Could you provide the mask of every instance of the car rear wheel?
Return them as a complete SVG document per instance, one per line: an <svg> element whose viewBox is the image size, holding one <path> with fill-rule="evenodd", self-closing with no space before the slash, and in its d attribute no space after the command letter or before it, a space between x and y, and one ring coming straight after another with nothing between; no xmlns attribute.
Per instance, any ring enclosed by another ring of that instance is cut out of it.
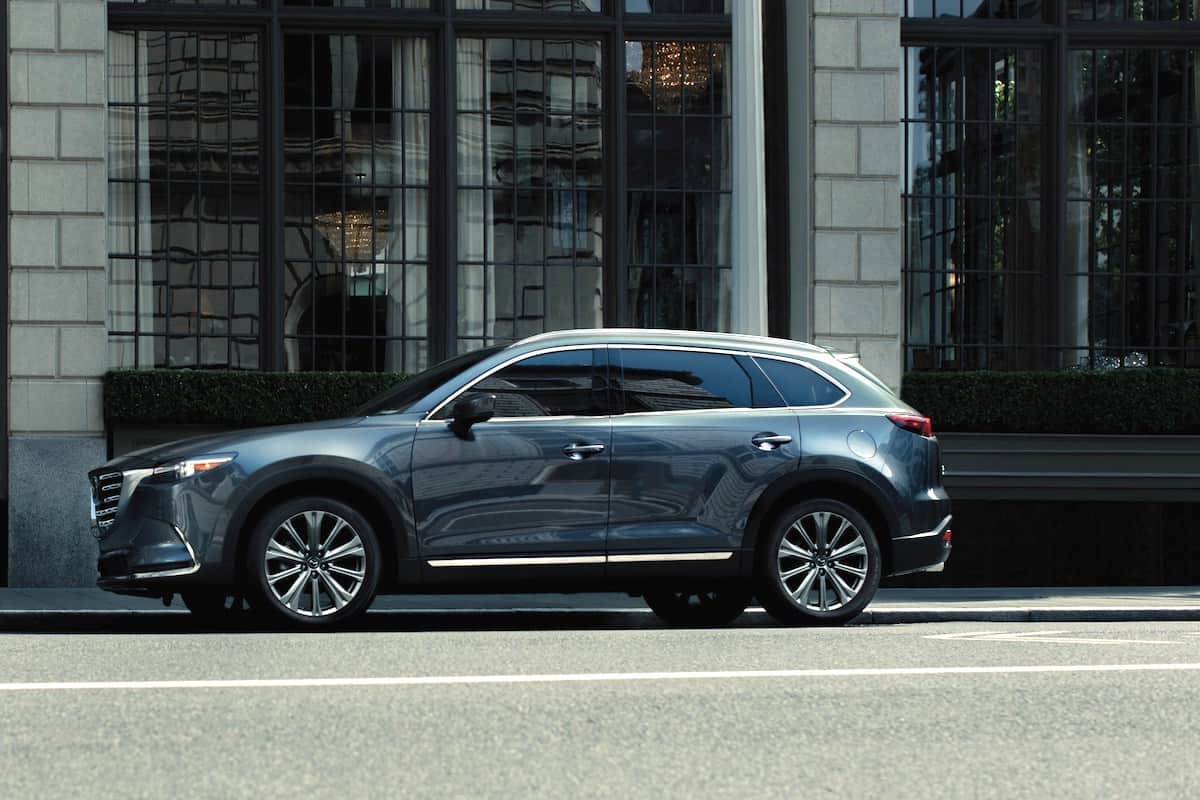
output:
<svg viewBox="0 0 1200 800"><path fill-rule="evenodd" d="M346 504L330 498L304 498L286 502L269 511L261 520L253 533L248 549L248 569L263 606L284 622L305 627L327 627L343 623L364 612L374 598L381 570L381 549L375 533L365 517Z"/></svg>
<svg viewBox="0 0 1200 800"><path fill-rule="evenodd" d="M849 505L833 499L814 499L788 509L776 519L758 549L758 596L766 610L778 621L789 624L828 625L842 624L858 615L874 596L880 582L882 563L881 552L874 530L864 516Z"/></svg>
<svg viewBox="0 0 1200 800"><path fill-rule="evenodd" d="M645 602L657 616L669 624L685 626L708 626L729 624L742 614L752 600L752 591L747 587L727 587L708 591L690 592L677 592L667 591L649 592L644 595Z"/></svg>

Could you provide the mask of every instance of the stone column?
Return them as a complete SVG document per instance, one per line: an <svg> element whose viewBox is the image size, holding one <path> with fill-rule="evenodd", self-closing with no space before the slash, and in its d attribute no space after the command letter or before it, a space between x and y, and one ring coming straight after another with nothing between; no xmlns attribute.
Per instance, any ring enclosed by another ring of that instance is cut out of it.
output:
<svg viewBox="0 0 1200 800"><path fill-rule="evenodd" d="M732 5L732 88L733 96L732 145L733 167L732 236L733 291L732 296L732 331L765 336L767 331L764 124L762 18L762 0L736 0Z"/></svg>
<svg viewBox="0 0 1200 800"><path fill-rule="evenodd" d="M813 216L812 275L812 330L816 343L860 353L864 364L893 389L899 386L902 368L901 204L899 175L902 157L899 102L900 43L899 36L900 0L816 0L812 7Z"/></svg>
<svg viewBox="0 0 1200 800"><path fill-rule="evenodd" d="M106 203L105 72L106 17L104 0L7 0L9 13L10 119L10 309L8 394L10 427L9 510L9 579L12 586L92 585L95 579L95 544L89 532L87 470L104 462L106 453L101 405L101 379L107 368L105 207Z"/></svg>

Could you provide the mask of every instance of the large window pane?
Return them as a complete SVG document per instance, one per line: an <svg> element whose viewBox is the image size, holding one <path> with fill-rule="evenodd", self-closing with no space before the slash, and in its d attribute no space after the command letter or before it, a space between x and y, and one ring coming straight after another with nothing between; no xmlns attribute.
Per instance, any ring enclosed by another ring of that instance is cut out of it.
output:
<svg viewBox="0 0 1200 800"><path fill-rule="evenodd" d="M458 104L458 334L460 350L516 339L549 329L598 326L602 323L603 239L601 45L596 40L462 39L457 44Z"/></svg>
<svg viewBox="0 0 1200 800"><path fill-rule="evenodd" d="M732 156L730 150L731 98L727 84L728 45L720 42L628 41L625 46L627 112L626 126L628 191L626 196L628 288L626 318L639 326L689 329L728 330L730 323Z"/></svg>
<svg viewBox="0 0 1200 800"><path fill-rule="evenodd" d="M288 368L411 371L423 369L428 361L430 71L428 42L424 39L348 34L293 34L284 40L285 108L285 248L286 260L284 340Z"/></svg>
<svg viewBox="0 0 1200 800"><path fill-rule="evenodd" d="M454 0L459 10L529 11L574 12L599 12L601 8L601 0Z"/></svg>
<svg viewBox="0 0 1200 800"><path fill-rule="evenodd" d="M1069 58L1068 213L1065 230L1070 278L1066 292L1067 305L1081 311L1067 317L1066 344L1076 349L1075 364L1093 367L1160 365L1200 367L1200 304L1195 259L1200 246L1200 222L1195 204L1200 198L1200 120L1194 96L1198 63L1196 51L1159 49L1092 49L1072 51Z"/></svg>
<svg viewBox="0 0 1200 800"><path fill-rule="evenodd" d="M108 70L110 137L109 204L110 296L113 302L109 323L113 367L216 367L251 369L259 367L260 173L259 86L261 64L258 35L146 31L111 31L109 37Z"/></svg>
<svg viewBox="0 0 1200 800"><path fill-rule="evenodd" d="M1046 304L1053 290L1053 273L1046 268L1042 199L1042 51L1001 48L925 47L906 50L907 93L904 112L906 165L905 184L907 342L909 367L925 369L1001 369L1038 368L1052 365L1054 356L1048 336L1053 312Z"/></svg>

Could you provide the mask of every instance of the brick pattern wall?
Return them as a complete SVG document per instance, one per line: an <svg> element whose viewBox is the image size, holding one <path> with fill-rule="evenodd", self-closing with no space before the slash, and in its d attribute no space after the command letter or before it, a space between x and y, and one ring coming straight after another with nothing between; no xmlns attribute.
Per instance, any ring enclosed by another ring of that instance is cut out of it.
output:
<svg viewBox="0 0 1200 800"><path fill-rule="evenodd" d="M901 167L900 89L899 0L814 0L812 21L813 201L812 321L815 342L862 354L864 364L892 387L898 388L902 370L901 204L899 174Z"/></svg>
<svg viewBox="0 0 1200 800"><path fill-rule="evenodd" d="M10 426L13 433L103 434L100 379L107 367L105 320L106 86L105 61L106 25L104 0L9 0L10 53L10 277Z"/></svg>

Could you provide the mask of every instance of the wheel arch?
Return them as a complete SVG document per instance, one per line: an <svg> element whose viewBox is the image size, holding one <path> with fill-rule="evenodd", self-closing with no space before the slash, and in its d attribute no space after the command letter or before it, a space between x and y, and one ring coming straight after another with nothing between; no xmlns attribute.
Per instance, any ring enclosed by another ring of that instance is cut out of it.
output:
<svg viewBox="0 0 1200 800"><path fill-rule="evenodd" d="M357 462L344 464L337 461L288 465L276 470L255 484L236 506L227 525L222 558L230 577L240 583L244 577L246 551L253 531L263 516L272 508L283 502L299 497L325 497L345 503L364 515L378 536L383 555L384 572L381 576L381 587L393 583L400 574L401 565L409 549L405 534L409 528L406 524L401 501L385 489L387 477Z"/></svg>
<svg viewBox="0 0 1200 800"><path fill-rule="evenodd" d="M745 552L755 552L761 532L787 508L809 499L825 497L846 503L864 516L876 532L883 560L882 576L890 574L892 567L892 538L899 525L899 521L883 491L864 476L842 469L802 470L780 478L766 489L756 502L749 515L743 545ZM743 571L753 572L757 557L744 558Z"/></svg>

